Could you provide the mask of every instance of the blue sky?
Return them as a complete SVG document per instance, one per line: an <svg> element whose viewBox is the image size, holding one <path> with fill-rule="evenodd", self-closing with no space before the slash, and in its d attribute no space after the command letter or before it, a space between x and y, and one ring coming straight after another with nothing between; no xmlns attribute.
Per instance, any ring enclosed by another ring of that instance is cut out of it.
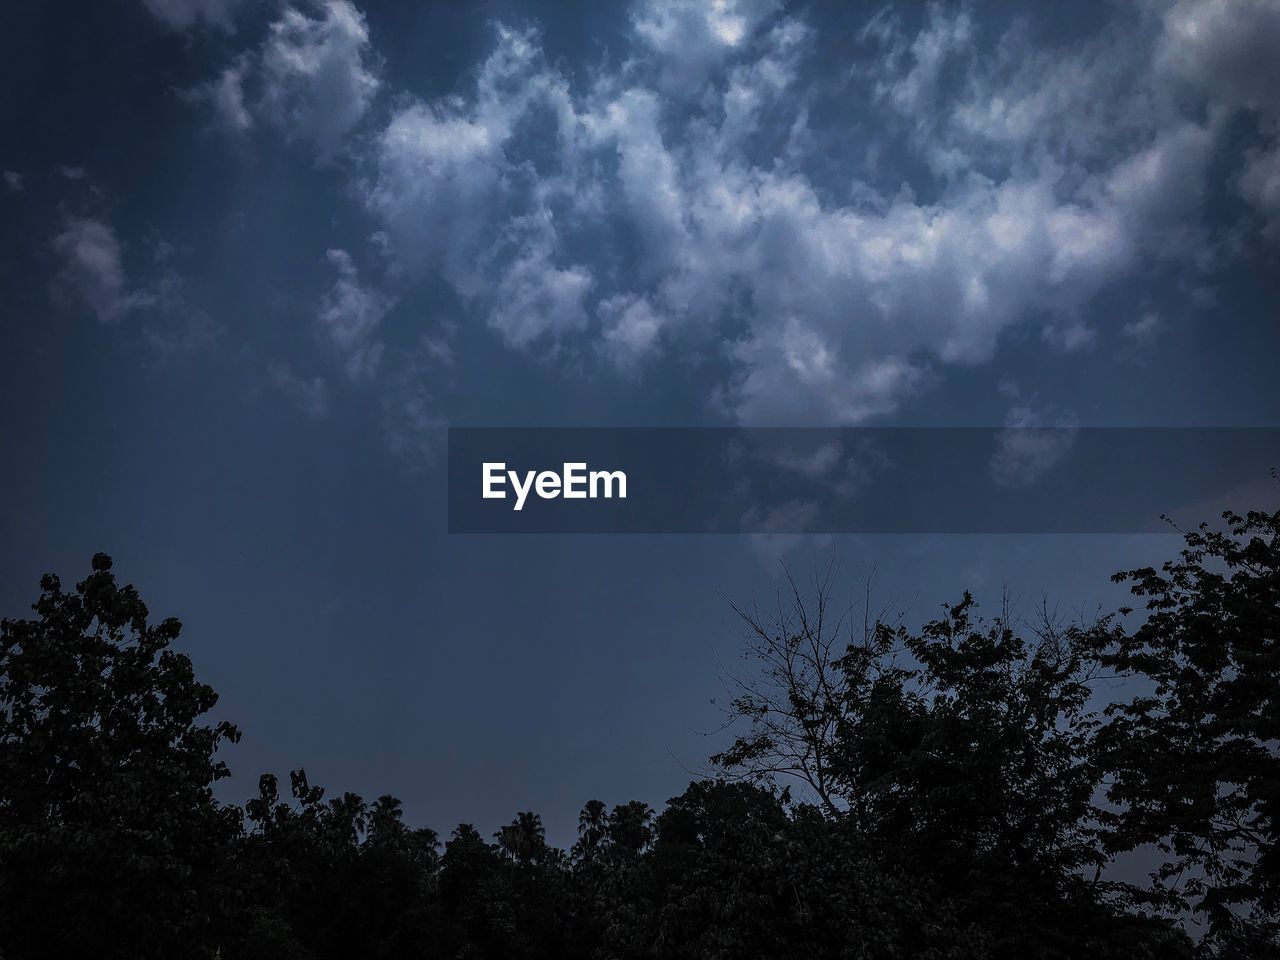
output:
<svg viewBox="0 0 1280 960"><path fill-rule="evenodd" d="M464 818L490 829L519 809L539 809L561 841L586 798L663 800L713 751L718 668L736 649L725 597L766 593L779 555L802 565L836 550L849 570L876 563L882 584L923 616L967 586L993 599L1005 583L1031 603L1048 593L1070 610L1116 599L1106 574L1169 553L1165 537L574 538L447 537L442 461L446 425L1276 425L1280 207L1280 5L1264 0L1042 4L517 3L439 4L134 0L59 6L20 0L6 10L0 239L4 294L2 612L19 615L45 569L73 578L106 549L161 614L182 616L191 653L248 735L231 760L242 793L261 770L301 765L333 788L402 794L412 818L444 830Z"/></svg>

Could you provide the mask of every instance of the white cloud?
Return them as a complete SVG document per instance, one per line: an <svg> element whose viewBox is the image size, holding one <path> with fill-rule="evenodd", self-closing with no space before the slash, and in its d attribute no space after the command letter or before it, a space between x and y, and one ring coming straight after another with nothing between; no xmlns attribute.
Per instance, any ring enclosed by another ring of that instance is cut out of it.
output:
<svg viewBox="0 0 1280 960"><path fill-rule="evenodd" d="M1267 142L1264 147L1247 150L1238 179L1239 194L1262 214L1265 235L1274 240L1280 239L1280 92L1280 6L1274 0L1183 0L1169 8L1155 56L1158 67L1166 75L1179 79L1222 117L1234 111L1248 111L1256 117Z"/></svg>
<svg viewBox="0 0 1280 960"><path fill-rule="evenodd" d="M310 419L317 420L325 416L328 409L328 389L324 378L319 376L307 379L295 373L287 363L279 362L270 365L268 372L271 384L303 414Z"/></svg>
<svg viewBox="0 0 1280 960"><path fill-rule="evenodd" d="M601 322L604 350L619 368L627 372L635 372L640 363L657 350L659 337L669 318L655 310L647 298L631 294L619 294L600 302L598 309Z"/></svg>
<svg viewBox="0 0 1280 960"><path fill-rule="evenodd" d="M1005 427L997 436L997 446L990 463L990 475L996 484L1005 487L1022 487L1033 483L1060 462L1074 446L1078 438L1078 429L1074 415L1069 413L1063 414L1051 425L1045 425L1042 416L1029 405L1021 405L1011 409L1005 419Z"/></svg>
<svg viewBox="0 0 1280 960"><path fill-rule="evenodd" d="M410 270L438 268L465 294L476 294L481 284L474 264L495 227L497 208L511 187L509 180L515 174L503 150L513 133L516 119L527 109L526 98L533 96L539 72L534 63L537 53L529 35L503 30L498 48L479 69L475 94L470 103L453 97L430 103L413 102L395 112L377 139L374 156L376 175L366 187L366 204L383 219L386 239L397 256Z"/></svg>
<svg viewBox="0 0 1280 960"><path fill-rule="evenodd" d="M758 561L771 568L788 555L802 551L815 556L819 550L830 548L831 538L827 535L809 533L820 519L820 511L816 503L792 499L766 511L754 506L746 511L740 521L741 530L748 533L750 546Z"/></svg>
<svg viewBox="0 0 1280 960"><path fill-rule="evenodd" d="M1265 219L1264 233L1272 239L1280 239L1280 140L1271 149L1250 151L1239 179L1240 194L1259 211Z"/></svg>
<svg viewBox="0 0 1280 960"><path fill-rule="evenodd" d="M223 125L232 132L243 133L260 121L282 130L286 136L312 143L321 159L329 159L366 113L380 85L375 72L375 57L364 16L349 0L324 0L309 7L310 13L289 5L270 26L265 41L256 49L242 53L215 78L193 92L194 97L208 102Z"/></svg>
<svg viewBox="0 0 1280 960"><path fill-rule="evenodd" d="M24 188L24 179L21 173L7 170L3 172L3 177L6 187L13 192L21 192Z"/></svg>
<svg viewBox="0 0 1280 960"><path fill-rule="evenodd" d="M778 103L779 98L794 92L801 63L809 49L814 35L812 30L798 20L786 19L774 26L762 41L758 55L733 67L729 73L722 103L724 118L718 133L721 146L735 145L759 131L763 114ZM793 121L792 135L804 131L805 119L803 112Z"/></svg>
<svg viewBox="0 0 1280 960"><path fill-rule="evenodd" d="M1156 50L1156 63L1161 70L1178 77L1220 105L1274 113L1280 106L1276 96L1280 86L1280 58L1275 54L1280 47L1280 6L1272 0L1181 0L1169 9L1163 19L1163 28Z"/></svg>
<svg viewBox="0 0 1280 960"><path fill-rule="evenodd" d="M714 392L727 412L743 423L855 423L890 413L946 365L986 363L1007 330L1033 323L1050 346L1070 353L1092 346L1099 331L1081 318L1094 295L1114 282L1173 264L1192 273L1210 268L1220 253L1200 214L1231 110L1260 109L1261 89L1246 75L1228 81L1194 65L1220 61L1197 50L1205 35L1187 26L1190 7L1142 7L1117 14L1113 26L1068 53L1041 48L1016 29L988 44L966 12L934 5L914 36L886 17L876 18L861 39L875 54L842 96L862 99L933 175L918 191L852 160L831 177L824 149L854 135L839 125L815 130L802 69L818 35L771 4L644 3L633 16L633 54L619 67L574 84L543 56L536 33L501 28L469 91L427 102L410 100L392 115L377 138L364 196L408 282L443 276L473 312L516 349L578 343L630 373L667 350L724 350L733 372ZM1273 153L1257 149L1237 174L1240 193L1265 213L1280 205ZM1253 63L1256 43L1234 28L1219 39ZM1263 17L1260 4L1237 0L1225 21ZM694 85L693 97L675 97L670 85L678 75ZM1176 65L1182 92L1172 92L1167 78Z"/></svg>
<svg viewBox="0 0 1280 960"><path fill-rule="evenodd" d="M345 250L330 248L325 256L337 272L335 281L319 302L318 318L326 337L343 358L346 374L353 379L369 376L376 371L384 349L377 335L380 324L394 303L388 296L373 288L362 285L352 258Z"/></svg>
<svg viewBox="0 0 1280 960"><path fill-rule="evenodd" d="M766 535L803 533L809 530L817 519L819 511L817 503L792 499L772 508L763 511L757 506L750 507L744 514L741 520L743 529Z"/></svg>
<svg viewBox="0 0 1280 960"><path fill-rule="evenodd" d="M174 30L185 31L199 24L216 27L229 31L233 29L235 13L244 0L142 0L151 14Z"/></svg>
<svg viewBox="0 0 1280 960"><path fill-rule="evenodd" d="M151 256L136 266L133 277L125 267L125 246L110 223L91 217L72 217L65 220L52 245L62 262L50 289L54 302L68 308L78 307L86 309L102 323L114 323L141 314L140 336L154 361L162 362L213 346L223 332L221 326L200 309L187 302L183 279L170 263L171 247L161 238L149 243Z"/></svg>
<svg viewBox="0 0 1280 960"><path fill-rule="evenodd" d="M623 214L642 240L640 269L646 273L663 273L684 262L693 239L689 233L687 197L678 160L663 141L660 125L662 100L648 90L628 89L588 120L594 141L616 157L618 184Z"/></svg>
<svg viewBox="0 0 1280 960"><path fill-rule="evenodd" d="M402 380L397 390L393 390L384 404L384 431L391 451L414 467L433 463L440 454L444 433L449 421L438 412L438 405L434 397L417 386Z"/></svg>
<svg viewBox="0 0 1280 960"><path fill-rule="evenodd" d="M1073 353L1089 349L1095 343L1097 335L1095 330L1077 320L1058 325L1051 325L1044 328L1043 339L1052 346L1066 353Z"/></svg>
<svg viewBox="0 0 1280 960"><path fill-rule="evenodd" d="M449 423L439 411L438 388L442 382L447 382L454 355L448 340L456 332L452 324L446 322L441 333L424 334L415 348L402 356L396 372L386 384L381 398L384 411L384 433L393 452L415 467L433 463L441 454L444 429Z"/></svg>
<svg viewBox="0 0 1280 960"><path fill-rule="evenodd" d="M632 25L636 37L656 55L659 81L666 91L691 93L695 96L714 68L724 60L748 45L756 28L780 7L778 0L646 0L637 4L632 15Z"/></svg>
<svg viewBox="0 0 1280 960"><path fill-rule="evenodd" d="M262 51L260 64L264 87L261 109L294 135L313 142L324 155L330 152L364 115L379 85L369 66L370 42L364 17L348 0L325 0L321 16L315 19L290 7L270 29L270 36Z"/></svg>
<svg viewBox="0 0 1280 960"><path fill-rule="evenodd" d="M779 467L788 472L820 483L842 497L851 497L863 490L891 461L884 449L868 437L861 437L850 446L840 439L827 438L822 433L814 436L788 431L765 431L752 438L747 453L754 459L771 467Z"/></svg>
<svg viewBox="0 0 1280 960"><path fill-rule="evenodd" d="M456 361L455 351L447 336L424 335L421 338L419 344L421 354L432 361L444 367L452 367ZM456 329L447 329L446 334L450 335L456 333Z"/></svg>
<svg viewBox="0 0 1280 960"><path fill-rule="evenodd" d="M216 79L206 84L197 91L196 98L207 100L221 123L229 130L235 133L244 133L253 126L253 117L245 101L245 80L250 67L249 58L241 56L222 71Z"/></svg>
<svg viewBox="0 0 1280 960"><path fill-rule="evenodd" d="M498 48L479 69L474 97L467 101L451 97L434 103L411 102L393 115L376 143L376 175L365 187L366 204L382 218L385 236L400 265L410 272L438 269L463 297L480 305L490 324L511 346L524 347L588 327L586 297L595 285L590 270L559 253L559 225L550 203L573 192L552 176L541 178L526 165L513 162L506 151L532 113L548 115L562 138L579 135L564 79L548 71L532 34L500 28Z"/></svg>
<svg viewBox="0 0 1280 960"><path fill-rule="evenodd" d="M63 265L54 282L54 296L62 303L79 303L85 306L102 322L114 322L130 311L153 302L153 296L142 290L130 290L125 277L122 246L111 226L100 220L89 218L73 218L66 221L62 231L53 242L54 249L61 257Z"/></svg>
<svg viewBox="0 0 1280 960"><path fill-rule="evenodd" d="M1148 311L1138 318L1125 324L1122 329L1124 335L1136 341L1145 341L1154 336L1163 328L1164 324L1158 314Z"/></svg>
<svg viewBox="0 0 1280 960"><path fill-rule="evenodd" d="M125 267L125 246L108 222L87 216L66 219L52 245L62 264L51 286L52 300L63 308L84 307L102 323L111 324L135 316L140 322L136 329L152 361L162 362L214 347L223 332L221 325L187 300L182 278L169 262L172 249L163 239L151 239L151 256L136 267L133 277Z"/></svg>
<svg viewBox="0 0 1280 960"><path fill-rule="evenodd" d="M1207 246L1198 214L1207 188L1207 172L1215 147L1215 132L1191 122L1183 122L1159 132L1149 146L1119 163L1106 178L1107 201L1131 228L1134 244L1157 256L1193 256Z"/></svg>
<svg viewBox="0 0 1280 960"><path fill-rule="evenodd" d="M900 27L890 19L887 10L873 18L864 30L864 36L877 38L886 45L885 64L888 68L875 83L875 94L888 100L903 115L925 117L937 108L944 71L950 59L971 49L974 29L967 10L962 9L950 15L940 5L932 4L928 8L926 26L910 41L901 34Z"/></svg>
<svg viewBox="0 0 1280 960"><path fill-rule="evenodd" d="M508 344L515 347L526 347L545 337L555 338L564 332L583 330L588 322L585 299L594 284L590 271L579 265L557 266L555 262L556 238L550 222L541 218L532 229L531 235L518 241L519 251L512 262L502 270L489 315L490 325L499 331ZM516 228L524 233L522 222Z"/></svg>
<svg viewBox="0 0 1280 960"><path fill-rule="evenodd" d="M480 281L474 276L475 260L494 224L495 210L504 189L504 159L501 152L502 131L493 129L480 120L449 115L446 108L415 104L397 113L380 136L376 154L377 176L366 192L366 203L383 219L385 234L396 255L410 271L439 268L462 293L476 293Z"/></svg>
<svg viewBox="0 0 1280 960"><path fill-rule="evenodd" d="M838 465L843 455L843 447L839 441L828 441L820 444L816 447L803 447L799 450L785 449L775 458L775 462L790 471L815 480L824 478Z"/></svg>

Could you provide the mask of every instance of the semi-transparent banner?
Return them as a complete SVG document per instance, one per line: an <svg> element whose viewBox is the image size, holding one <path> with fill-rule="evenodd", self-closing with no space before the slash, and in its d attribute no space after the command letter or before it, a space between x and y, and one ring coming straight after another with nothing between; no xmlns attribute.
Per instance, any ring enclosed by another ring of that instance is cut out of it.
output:
<svg viewBox="0 0 1280 960"><path fill-rule="evenodd" d="M448 524L452 533L1124 533L1168 530L1161 515L1189 524L1216 517L1222 510L1277 509L1280 487L1273 473L1280 460L1280 428L1018 428L450 428L448 440Z"/></svg>

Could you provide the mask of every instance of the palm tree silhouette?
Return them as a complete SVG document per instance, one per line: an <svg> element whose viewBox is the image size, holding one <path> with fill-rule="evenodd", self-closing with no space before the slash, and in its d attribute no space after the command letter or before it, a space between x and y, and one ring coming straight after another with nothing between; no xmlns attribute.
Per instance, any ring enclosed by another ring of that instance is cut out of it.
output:
<svg viewBox="0 0 1280 960"><path fill-rule="evenodd" d="M579 847L584 854L589 854L597 849L607 837L607 808L603 801L595 799L586 802L580 812L578 825Z"/></svg>
<svg viewBox="0 0 1280 960"><path fill-rule="evenodd" d="M632 801L615 807L609 816L607 827L609 840L620 849L632 854L637 854L647 847L653 838L653 827L654 811L643 801Z"/></svg>
<svg viewBox="0 0 1280 960"><path fill-rule="evenodd" d="M510 825L502 827L494 836L501 852L510 859L519 864L524 865L540 862L546 850L545 832L540 816L533 812L521 811Z"/></svg>

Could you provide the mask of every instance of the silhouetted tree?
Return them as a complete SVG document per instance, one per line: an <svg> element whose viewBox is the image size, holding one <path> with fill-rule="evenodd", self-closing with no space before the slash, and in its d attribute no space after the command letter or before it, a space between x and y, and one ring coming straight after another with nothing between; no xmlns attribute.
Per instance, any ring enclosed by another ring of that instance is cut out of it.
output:
<svg viewBox="0 0 1280 960"><path fill-rule="evenodd" d="M1106 708L1109 719L1098 737L1100 759L1110 779L1106 796L1114 806L1104 813L1108 849L1119 852L1154 846L1164 859L1153 875L1152 900L1173 909L1194 911L1208 926L1203 949L1226 957L1280 954L1280 513L1224 513L1225 531L1203 526L1185 533L1185 549L1158 572L1150 567L1117 574L1145 604L1148 618L1131 633L1112 621L1095 633L1105 663L1140 687L1140 694Z"/></svg>
<svg viewBox="0 0 1280 960"><path fill-rule="evenodd" d="M488 843L472 825L459 825L442 849L433 830L407 827L398 799L327 793L296 769L286 790L268 773L242 810L215 802L211 786L228 771L214 752L239 735L231 724L203 722L217 699L172 645L178 621L151 625L136 590L118 585L103 555L72 594L46 576L33 620L5 620L0 631L0 958L25 960L71 956L326 960L361 958L536 960L796 958L1014 960L1278 956L1280 752L1280 514L1227 515L1227 531L1193 530L1178 560L1119 575L1147 605L1145 620L1128 630L1119 616L1064 627L1046 615L1019 625L1007 605L988 621L968 593L916 630L889 607L872 614L867 587L860 609L832 605L830 570L808 596L790 579L773 610L743 609L755 671L740 678L729 712L746 726L716 761L736 779L696 782L657 813L641 801L584 804L571 856L548 844L540 815L523 810ZM1163 858L1149 888L1115 882L1106 869L1116 855L1154 847ZM1097 678L1125 677L1120 701L1096 711ZM1195 945L1179 927L1186 911L1203 918L1207 934ZM777 778L798 778L799 801Z"/></svg>
<svg viewBox="0 0 1280 960"><path fill-rule="evenodd" d="M613 807L607 822L607 834L610 844L628 856L637 856L648 846L653 836L653 826L654 812L648 805L640 801L633 801Z"/></svg>
<svg viewBox="0 0 1280 960"><path fill-rule="evenodd" d="M385 795L370 805L350 792L325 803L323 789L311 784L303 770L290 774L291 803L279 797L277 778L266 774L260 779L258 796L246 804L247 833L240 842L237 870L243 892L240 937L224 946L223 957L249 957L276 955L323 958L419 956L438 925L437 836L430 830L408 830L401 821L399 801Z"/></svg>
<svg viewBox="0 0 1280 960"><path fill-rule="evenodd" d="M874 683L878 670L893 667L886 658L893 627L902 617L891 618L886 607L875 619L870 616L871 579L866 579L866 600L859 618L852 604L833 609L832 592L836 571L834 564L815 580L813 596L805 596L789 571L772 608L732 606L748 629L744 652L752 668L748 675L730 677L735 694L727 709L732 721L746 720L750 730L737 738L729 749L712 757L712 762L762 781L782 775L801 779L827 814L836 815L849 801L836 780L832 760L837 749L850 690Z"/></svg>
<svg viewBox="0 0 1280 960"><path fill-rule="evenodd" d="M578 840L574 848L575 859L590 860L595 857L606 837L607 825L607 805L602 801L594 799L587 802L580 811L578 825Z"/></svg>
<svg viewBox="0 0 1280 960"><path fill-rule="evenodd" d="M546 854L547 850L544 827L538 814L522 810L511 824L502 828L494 834L502 853L518 864L526 866L540 862Z"/></svg>
<svg viewBox="0 0 1280 960"><path fill-rule="evenodd" d="M1007 607L994 621L981 620L969 593L915 633L896 621L858 617L851 608L832 613L828 580L820 578L807 598L790 578L776 612L741 611L754 638L748 654L763 665L757 676L742 679L729 712L749 727L714 761L759 783L792 774L809 787L825 816L854 830L866 858L914 879L915 887L946 904L960 926L982 931L983 956L1075 956L1085 938L1107 943L1121 929L1134 952L1107 955L1142 956L1147 949L1175 949L1162 932L1128 924L1095 881L1107 858L1096 838L1093 796L1100 778L1090 750L1097 720L1086 708L1099 666L1086 630L1061 630L1045 618L1029 640L1017 633Z"/></svg>
<svg viewBox="0 0 1280 960"><path fill-rule="evenodd" d="M214 755L221 743L239 739L234 725L201 722L218 700L212 688L195 680L190 659L170 648L182 628L175 618L151 625L147 608L132 586L119 586L109 556L97 554L90 575L67 593L56 576L44 576L33 619L4 620L0 628L0 942L10 958L196 956L209 953L226 902L217 867L239 831L239 810L218 804L210 787L228 771Z"/></svg>

